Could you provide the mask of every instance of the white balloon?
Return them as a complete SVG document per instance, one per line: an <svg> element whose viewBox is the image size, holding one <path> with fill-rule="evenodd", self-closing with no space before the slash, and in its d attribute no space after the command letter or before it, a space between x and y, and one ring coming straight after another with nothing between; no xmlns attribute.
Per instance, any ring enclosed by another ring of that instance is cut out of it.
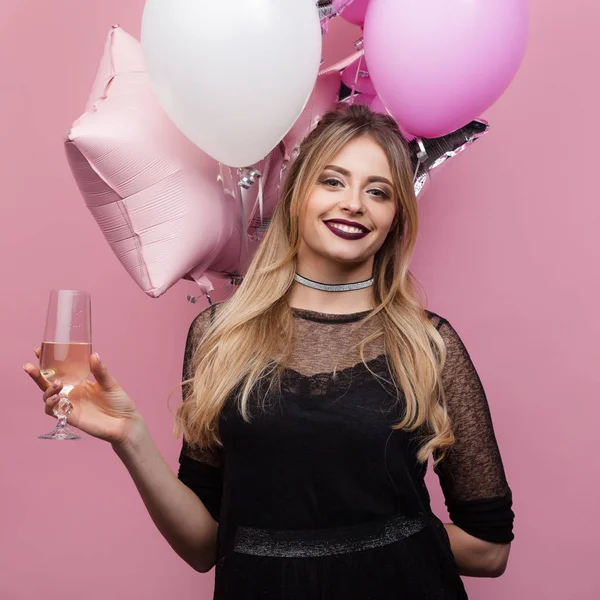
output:
<svg viewBox="0 0 600 600"><path fill-rule="evenodd" d="M266 156L286 134L302 111L314 87L320 65L322 40L318 9L314 0L147 0L144 8L141 40L147 70L157 99L174 124L192 141L206 153L221 163L236 167L248 166Z"/></svg>

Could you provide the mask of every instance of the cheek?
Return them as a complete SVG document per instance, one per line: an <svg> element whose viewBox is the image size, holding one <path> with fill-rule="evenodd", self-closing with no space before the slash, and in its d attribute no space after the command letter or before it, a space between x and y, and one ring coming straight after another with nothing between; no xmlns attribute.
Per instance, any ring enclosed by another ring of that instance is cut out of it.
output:
<svg viewBox="0 0 600 600"><path fill-rule="evenodd" d="M315 234L316 224L320 214L315 210L316 204L310 201L310 198L300 219L300 237L310 239L314 238Z"/></svg>
<svg viewBox="0 0 600 600"><path fill-rule="evenodd" d="M306 203L306 213L316 216L325 211L328 210L328 206L331 204L330 197L326 191L320 186L316 185L309 196Z"/></svg>
<svg viewBox="0 0 600 600"><path fill-rule="evenodd" d="M325 192L325 193L317 187L309 197L306 204L302 221L305 227L314 229L318 226L319 222L324 216L330 212L331 208L331 203Z"/></svg>
<svg viewBox="0 0 600 600"><path fill-rule="evenodd" d="M386 234L390 231L393 226L395 226L396 207L392 206L380 205L377 209L374 214L375 223L377 224L377 229Z"/></svg>
<svg viewBox="0 0 600 600"><path fill-rule="evenodd" d="M304 228L308 227L310 228L313 222L317 215L315 208L315 203L309 201L305 207L301 219L302 225L303 223Z"/></svg>

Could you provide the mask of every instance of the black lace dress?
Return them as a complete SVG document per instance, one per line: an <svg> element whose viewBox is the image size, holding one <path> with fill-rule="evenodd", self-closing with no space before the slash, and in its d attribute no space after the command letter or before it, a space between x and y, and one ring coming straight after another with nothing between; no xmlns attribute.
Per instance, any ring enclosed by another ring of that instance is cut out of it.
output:
<svg viewBox="0 0 600 600"><path fill-rule="evenodd" d="M230 402L219 420L224 449L217 452L198 452L184 442L180 458L179 478L198 495L219 525L214 600L458 600L467 598L443 523L432 513L424 477L427 466L416 463L414 436L389 427L399 420L399 406L361 361L351 342L366 337L376 326L376 321L362 325L354 335L352 325L368 313L334 315L293 308L297 329L292 360L284 374L281 396L247 424ZM427 314L446 342L448 356L443 379L457 443L436 470L453 523L475 537L494 542L510 542L513 538L512 498L500 455L484 390L464 344L448 321L433 313ZM192 346L217 304L201 312L190 327L184 364L184 377L190 376ZM367 365L375 372L389 378L381 338L367 346Z"/></svg>

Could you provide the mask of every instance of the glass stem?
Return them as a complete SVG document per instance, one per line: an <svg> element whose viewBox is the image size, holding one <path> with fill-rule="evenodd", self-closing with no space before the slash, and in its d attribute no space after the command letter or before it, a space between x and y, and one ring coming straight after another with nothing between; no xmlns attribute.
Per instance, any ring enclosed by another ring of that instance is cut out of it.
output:
<svg viewBox="0 0 600 600"><path fill-rule="evenodd" d="M72 405L68 399L68 394L72 385L70 388L61 392L59 401L54 410L54 414L58 419L57 428L62 429L67 426L67 419L70 414L72 410Z"/></svg>

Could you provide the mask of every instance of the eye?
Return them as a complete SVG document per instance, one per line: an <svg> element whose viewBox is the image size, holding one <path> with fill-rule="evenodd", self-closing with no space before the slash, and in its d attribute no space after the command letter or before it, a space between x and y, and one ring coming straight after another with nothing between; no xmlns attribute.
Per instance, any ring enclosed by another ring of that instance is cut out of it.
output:
<svg viewBox="0 0 600 600"><path fill-rule="evenodd" d="M337 179L333 178L325 178L320 181L320 183L327 186L336 188L337 187L342 187L343 183Z"/></svg>
<svg viewBox="0 0 600 600"><path fill-rule="evenodd" d="M389 193L384 190L378 188L374 188L372 189L367 191L370 193L374 195L379 198L385 199L389 199L390 197Z"/></svg>

